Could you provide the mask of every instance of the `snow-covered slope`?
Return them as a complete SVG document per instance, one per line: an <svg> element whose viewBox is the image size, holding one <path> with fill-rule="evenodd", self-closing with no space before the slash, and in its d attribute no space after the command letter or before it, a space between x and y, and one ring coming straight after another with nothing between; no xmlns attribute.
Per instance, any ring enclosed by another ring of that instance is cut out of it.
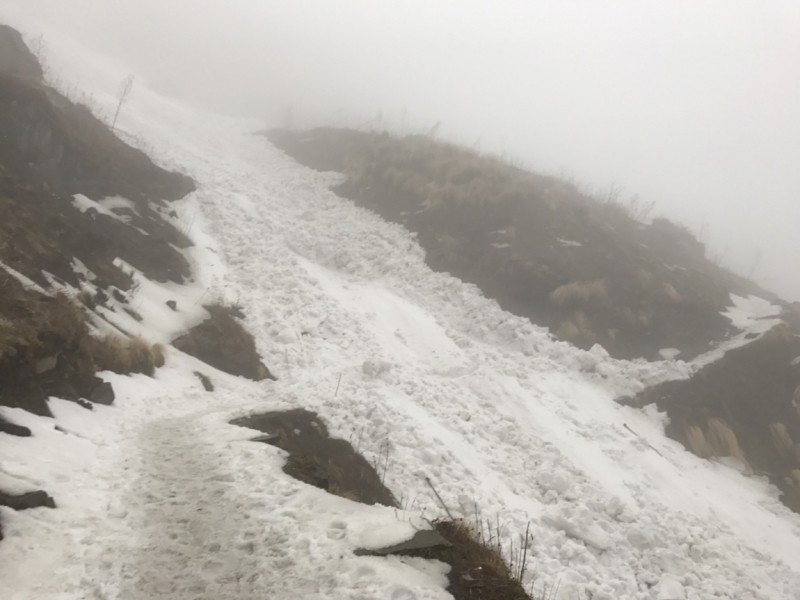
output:
<svg viewBox="0 0 800 600"><path fill-rule="evenodd" d="M398 542L442 511L424 480L429 477L452 512L500 521L506 540L517 539L531 522L534 590L558 583L558 598L629 599L707 598L800 599L800 519L778 503L774 488L725 465L700 460L664 437L661 416L618 406L612 399L657 381L690 375L698 364L614 361L599 347L587 353L551 339L547 332L505 312L471 286L426 268L420 248L409 234L327 191L335 177L301 168L254 134L261 124L201 112L157 95L138 84L120 117L121 134L166 166L193 176L199 190L177 204L178 221L198 245L186 252L198 276L185 290L146 282L140 286L142 323L131 320L126 327L158 340L175 332L161 308L166 297L178 299L182 322L193 322L196 304L213 298L239 303L266 363L280 380L258 383L228 376L174 350L154 378L105 375L117 392L116 404L89 412L72 403L51 399L54 420L0 408L4 417L34 430L31 439L0 435L0 483L21 492L41 486L57 498L58 510L1 511L6 537L0 544L0 597L17 599L256 598L447 598L442 566L418 559L355 557L352 549ZM280 449L247 441L252 432L226 423L245 413L295 407L318 411L334 436L355 440L370 461L389 444L386 483L402 501L403 510L364 506L305 485L283 474ZM80 80L104 110L114 110L113 90L126 73L51 37L52 65L68 80ZM217 390L205 393L194 371L210 374Z"/></svg>

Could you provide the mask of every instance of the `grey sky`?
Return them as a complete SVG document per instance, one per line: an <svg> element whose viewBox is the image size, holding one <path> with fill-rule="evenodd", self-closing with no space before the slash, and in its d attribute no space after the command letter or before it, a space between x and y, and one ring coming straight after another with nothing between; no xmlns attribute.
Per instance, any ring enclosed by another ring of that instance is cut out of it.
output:
<svg viewBox="0 0 800 600"><path fill-rule="evenodd" d="M254 116L279 126L290 118L294 126L382 124L400 130L424 131L441 120L443 136L485 150L508 153L538 171L572 173L578 181L599 189L614 183L657 204L656 212L682 221L697 232L705 221L713 252L744 275L754 268L754 279L792 300L800 299L800 2L793 0L548 1L490 2L411 0L400 1L136 0L0 0L0 18L29 25L38 21L80 38L87 46L114 56L156 89L224 112Z"/></svg>

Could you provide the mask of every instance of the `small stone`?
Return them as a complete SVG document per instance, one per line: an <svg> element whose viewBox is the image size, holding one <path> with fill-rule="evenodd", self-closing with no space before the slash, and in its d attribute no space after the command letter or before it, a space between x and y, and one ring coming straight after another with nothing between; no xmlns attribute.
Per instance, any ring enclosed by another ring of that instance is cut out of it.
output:
<svg viewBox="0 0 800 600"><path fill-rule="evenodd" d="M59 354L57 353L54 355L42 358L36 361L35 367L35 371L37 375L42 374L51 370L55 368L56 366Z"/></svg>
<svg viewBox="0 0 800 600"><path fill-rule="evenodd" d="M92 402L105 405L111 405L115 399L115 394L112 386L110 382L105 382L96 377L94 382L92 388L89 398Z"/></svg>
<svg viewBox="0 0 800 600"><path fill-rule="evenodd" d="M166 303L167 306L174 311L177 311L177 305L176 301L172 300L168 300Z"/></svg>

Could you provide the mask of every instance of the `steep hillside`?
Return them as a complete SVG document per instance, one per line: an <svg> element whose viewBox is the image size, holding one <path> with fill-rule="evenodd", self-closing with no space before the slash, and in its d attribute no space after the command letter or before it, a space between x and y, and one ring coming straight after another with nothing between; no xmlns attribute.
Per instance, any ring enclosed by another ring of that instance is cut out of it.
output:
<svg viewBox="0 0 800 600"><path fill-rule="evenodd" d="M46 204L18 233L27 242L16 266L0 272L12 285L0 308L5 358L25 356L26 378L42 386L44 415L0 405L0 517L6 536L0 543L0 598L16 600L286 599L434 600L531 597L540 600L647 600L721 598L796 600L800 582L800 517L779 503L777 488L724 463L701 459L664 435L667 418L653 406L641 410L618 402L658 383L690 378L752 340L766 340L782 308L769 301L735 295L724 319L737 333L693 362L613 359L599 344L585 350L555 338L545 329L505 310L470 283L429 267L417 235L329 191L342 177L305 168L254 134L263 124L193 108L141 86L119 116L120 135L148 147L157 163L190 172L198 190L177 201L144 200L79 192ZM34 263L49 248L36 223L61 207L71 228L90 218L108 227L127 226L141 236L148 206L194 243L177 251L191 268L189 277L133 265L130 253L108 264L90 255L68 261L78 287ZM143 349L136 337L166 345L166 361L151 376L100 371L101 386L76 402L63 400L55 386L113 366L118 340L130 339L132 350ZM109 93L124 76L101 56L62 45L58 55L66 75L88 72L101 112L113 112L117 102ZM61 371L67 344L90 350L79 369ZM436 548L409 549L434 530ZM80 328L70 327L67 310L86 318ZM789 342L777 356L784 367L794 348ZM48 330L62 337L61 348L49 346ZM792 437L786 411L773 413ZM504 573L515 580L512 585L490 586ZM8 169L15 182L24 180L17 166ZM788 380L775 389L784 398ZM30 182L32 200L42 192Z"/></svg>
<svg viewBox="0 0 800 600"><path fill-rule="evenodd" d="M665 432L700 457L712 459L733 459L733 465L747 473L767 476L782 492L781 500L794 511L800 513L800 334L800 312L788 313L783 316L788 322L780 324L746 346L729 351L723 358L704 367L688 380L670 381L646 389L634 397L621 400L627 404L638 407L654 404L670 418Z"/></svg>
<svg viewBox="0 0 800 600"><path fill-rule="evenodd" d="M478 285L488 297L496 299L503 308L549 328L559 338L587 349L598 342L615 358L663 359L661 351L688 361L731 334L730 322L720 314L730 303L730 294L776 297L707 260L703 246L687 229L661 218L646 225L635 218L642 207L634 201L629 205L587 197L567 182L518 169L493 158L422 136L396 138L386 134L330 129L317 129L306 132L275 130L266 134L270 141L303 164L319 170L345 173L344 181L333 188L336 193L413 231L426 253L427 265Z"/></svg>
<svg viewBox="0 0 800 600"><path fill-rule="evenodd" d="M96 369L113 362L114 348L120 354L116 370L152 372L153 364L164 359L153 357L144 341L113 342L100 340L89 320L102 318L95 307L130 311L133 278L125 263L157 280L180 282L190 275L189 265L179 250L191 244L167 219L168 201L182 197L195 189L190 178L157 167L145 154L122 141L84 105L74 103L43 81L41 67L16 30L0 25L0 263L4 270L0 298L0 405L23 407L38 414L49 414L45 399L52 395L73 399L90 398L101 383L93 377ZM139 359L130 361L128 344L139 344ZM126 339L125 332L109 324L108 330ZM71 298L64 285L75 291Z"/></svg>
<svg viewBox="0 0 800 600"><path fill-rule="evenodd" d="M765 475L783 491L782 500L795 511L800 511L800 351L800 325L795 307L708 260L703 247L687 229L661 218L646 224L636 218L641 206L588 198L568 183L524 171L471 151L418 135L400 139L384 134L318 128L309 132L270 131L268 140L303 164L322 171L338 171L346 176L332 191L415 232L429 266L478 285L487 297L496 299L503 308L549 328L555 336L585 349L599 343L614 357L690 360L700 356L690 379L664 383L619 401L640 408L654 403L671 418L665 433L702 458L732 457L747 472ZM782 317L784 323L766 335L748 334L749 345L709 358L701 356L728 339L743 325L731 303L746 296L768 299L766 318Z"/></svg>

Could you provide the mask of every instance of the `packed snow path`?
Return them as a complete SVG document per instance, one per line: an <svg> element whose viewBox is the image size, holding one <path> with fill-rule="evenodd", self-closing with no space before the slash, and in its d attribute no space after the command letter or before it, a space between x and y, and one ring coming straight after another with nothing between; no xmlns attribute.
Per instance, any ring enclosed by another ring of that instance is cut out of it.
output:
<svg viewBox="0 0 800 600"><path fill-rule="evenodd" d="M453 512L501 521L506 540L515 539L531 521L534 538L531 556L538 587L559 583L559 599L800 599L800 520L778 503L774 489L727 466L701 461L664 436L660 416L616 406L612 398L653 382L690 373L694 367L677 361L652 364L611 360L600 348L586 353L552 340L545 331L506 313L470 286L428 269L413 236L327 191L336 176L301 168L252 133L261 125L195 111L139 88L120 119L126 136L168 167L188 172L198 182L198 192L178 203L176 223L198 243L188 254L198 278L184 288L142 282L139 310L146 320L125 325L154 339L165 339L175 326L156 308L168 292L188 315L201 301L239 303L260 351L280 381L255 383L222 374L175 351L155 378L108 376L119 395L114 407L91 414L55 401L56 422L67 432L54 439L51 421L9 412L8 418L29 422L41 435L24 441L0 439L5 476L50 490L61 508L28 516L2 511L8 537L0 547L1 598L178 598L343 598L408 600L446 597L441 566L415 559L353 557L354 548L379 546L409 537L421 514L433 518L443 513L424 482L429 477ZM352 440L371 461L388 446L387 484L401 500L405 511L363 506L293 481L281 471L281 451L247 441L250 432L225 423L252 410L278 410L294 406L318 411L335 436ZM79 446L82 463L59 465L47 442ZM217 390L206 394L192 373L195 369L210 374ZM98 94L99 100L113 107L114 96Z"/></svg>

